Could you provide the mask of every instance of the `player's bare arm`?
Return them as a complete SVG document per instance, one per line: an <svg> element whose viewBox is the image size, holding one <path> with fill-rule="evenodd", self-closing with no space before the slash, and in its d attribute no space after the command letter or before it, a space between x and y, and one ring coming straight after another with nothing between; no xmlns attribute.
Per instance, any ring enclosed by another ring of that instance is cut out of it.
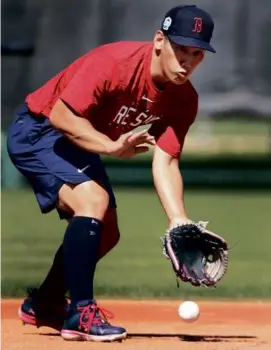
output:
<svg viewBox="0 0 271 350"><path fill-rule="evenodd" d="M179 169L179 159L172 156L165 152L160 148L157 145L154 150L154 153L152 165L153 178L157 193L162 205L169 220L169 227L171 227L178 223L181 223L189 220L185 209L183 194L183 183L182 176Z"/></svg>
<svg viewBox="0 0 271 350"><path fill-rule="evenodd" d="M67 137L71 141L78 146L90 152L119 157L131 157L140 153L148 151L148 147L141 144L153 144L153 136L149 135L147 131L145 130L140 131L133 134L129 133L123 136L116 141L112 141L109 137L95 129L92 125L89 120L76 115L61 99L58 99L49 116L50 121L53 126Z"/></svg>

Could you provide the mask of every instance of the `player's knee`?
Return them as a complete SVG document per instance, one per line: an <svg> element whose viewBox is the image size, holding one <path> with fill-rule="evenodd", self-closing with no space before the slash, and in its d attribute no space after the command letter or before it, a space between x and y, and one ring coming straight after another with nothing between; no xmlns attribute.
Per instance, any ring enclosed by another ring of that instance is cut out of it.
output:
<svg viewBox="0 0 271 350"><path fill-rule="evenodd" d="M108 193L104 191L103 193L90 194L89 198L81 201L77 206L74 211L74 215L79 216L94 217L98 219L103 220L103 219L108 208L109 202L109 197Z"/></svg>
<svg viewBox="0 0 271 350"><path fill-rule="evenodd" d="M109 195L105 189L92 181L91 181L73 187L68 185L64 185L59 192L58 206L60 209L65 208L64 210L67 210L72 213L73 216L78 216L93 217L98 219L103 220L109 205Z"/></svg>

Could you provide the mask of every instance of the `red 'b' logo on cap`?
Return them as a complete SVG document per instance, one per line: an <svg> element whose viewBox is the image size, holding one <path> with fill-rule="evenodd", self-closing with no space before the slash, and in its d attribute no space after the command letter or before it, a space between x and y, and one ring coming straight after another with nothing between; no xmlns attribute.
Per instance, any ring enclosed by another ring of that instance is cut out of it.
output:
<svg viewBox="0 0 271 350"><path fill-rule="evenodd" d="M195 17L194 20L194 25L193 32L200 33L202 32L203 26L203 22L202 18L198 17Z"/></svg>

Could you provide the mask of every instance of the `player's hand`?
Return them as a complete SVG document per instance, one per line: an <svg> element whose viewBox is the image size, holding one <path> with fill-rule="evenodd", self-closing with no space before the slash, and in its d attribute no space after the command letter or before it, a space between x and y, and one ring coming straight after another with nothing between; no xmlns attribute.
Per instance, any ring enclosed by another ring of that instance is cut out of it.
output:
<svg viewBox="0 0 271 350"><path fill-rule="evenodd" d="M154 137L148 134L147 130L143 130L138 132L134 133L131 132L121 137L116 141L115 141L111 151L110 154L111 155L123 158L129 158L141 153L147 152L150 148L145 144L154 145L155 145L155 142Z"/></svg>

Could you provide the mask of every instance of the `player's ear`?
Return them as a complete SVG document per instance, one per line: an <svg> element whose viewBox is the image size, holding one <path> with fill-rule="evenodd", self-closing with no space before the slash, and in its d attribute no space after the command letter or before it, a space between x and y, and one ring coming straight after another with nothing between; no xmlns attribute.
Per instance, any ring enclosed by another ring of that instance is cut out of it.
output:
<svg viewBox="0 0 271 350"><path fill-rule="evenodd" d="M158 30L155 34L153 42L154 42L154 45L155 49L160 51L162 48L164 44L166 38L164 33L160 30Z"/></svg>

